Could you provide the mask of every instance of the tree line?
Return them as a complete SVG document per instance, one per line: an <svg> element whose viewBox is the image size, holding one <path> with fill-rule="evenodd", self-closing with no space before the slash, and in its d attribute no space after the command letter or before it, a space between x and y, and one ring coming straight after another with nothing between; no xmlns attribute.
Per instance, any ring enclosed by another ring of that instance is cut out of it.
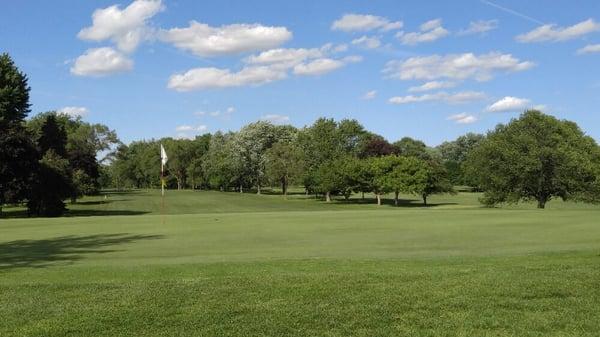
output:
<svg viewBox="0 0 600 337"><path fill-rule="evenodd" d="M426 205L429 196L438 193L454 193L454 187L464 185L483 192L481 202L487 206L533 200L542 208L553 198L597 203L600 198L600 146L574 123L531 110L505 124L501 124L485 135L469 133L435 147L428 147L424 142L407 137L391 143L381 136L367 130L356 120L346 119L339 121L322 118L303 128L260 121L246 125L236 132L219 132L197 136L193 139L177 139L169 138L135 141L127 145L120 143L115 132L100 124L90 124L63 114L48 112L26 119L30 110L27 77L18 70L7 54L0 57L0 205L25 203L32 215L60 215L65 209L65 200L96 193L102 188L158 188L160 183L160 143L165 147L169 155L166 178L170 188L210 189L243 192L252 190L259 194L265 186L280 186L283 195L287 195L290 186L302 186L307 194L314 194L329 202L335 195L348 199L353 193L373 193L378 205L386 195L392 194L397 205L400 192L418 195Z"/></svg>
<svg viewBox="0 0 600 337"><path fill-rule="evenodd" d="M422 197L425 202L432 193L452 192L452 182L449 178L440 156L422 142L406 137L390 145L383 137L367 131L355 120L342 120L338 122L332 119L320 118L313 125L299 129L289 125L276 125L263 121L248 124L236 132L205 134L192 140L167 138L156 140L134 142L128 146L123 145L118 148L109 170L114 188L158 188L159 175L156 164L159 160L159 154L156 150L162 143L169 155L168 174L171 187L212 189L243 192L252 189L259 193L264 186L280 186L283 195L287 195L289 185L303 186L307 194L321 195L329 202L333 195L341 195L347 198L353 193L373 192L380 204L382 196L388 193L413 193ZM462 174L455 174L457 180L461 180Z"/></svg>
<svg viewBox="0 0 600 337"><path fill-rule="evenodd" d="M66 208L64 200L69 199L74 203L80 196L95 194L99 191L102 185L101 179L103 168L99 154L109 150L119 142L115 132L102 124L91 124L76 118L54 112L50 112L39 114L28 120L24 119L30 111L29 96L29 88L26 76L18 70L8 55L4 54L0 56L0 209L5 204L25 203L30 215L57 216L62 215Z"/></svg>

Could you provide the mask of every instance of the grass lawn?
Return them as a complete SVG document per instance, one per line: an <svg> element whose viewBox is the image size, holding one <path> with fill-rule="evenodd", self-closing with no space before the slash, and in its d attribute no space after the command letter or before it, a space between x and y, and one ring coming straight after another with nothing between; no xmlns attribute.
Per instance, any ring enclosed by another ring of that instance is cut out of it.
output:
<svg viewBox="0 0 600 337"><path fill-rule="evenodd" d="M23 211L11 208L0 222L0 336L518 336L598 336L600 322L600 207L552 201L546 210L537 210L530 204L494 209L479 208L476 194L431 197L431 207L424 207L406 195L401 207L373 205L370 197L328 204L297 194L285 200L279 196L211 192L169 191L163 216L160 211L160 199L157 191L134 191L84 199L64 218L21 218Z"/></svg>

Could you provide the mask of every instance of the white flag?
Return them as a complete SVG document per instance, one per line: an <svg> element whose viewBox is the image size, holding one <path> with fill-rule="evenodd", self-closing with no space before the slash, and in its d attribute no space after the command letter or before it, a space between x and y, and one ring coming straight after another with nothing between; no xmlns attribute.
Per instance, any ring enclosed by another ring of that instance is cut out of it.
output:
<svg viewBox="0 0 600 337"><path fill-rule="evenodd" d="M163 166L167 163L168 157L166 152L162 144L160 145L161 159L161 163Z"/></svg>

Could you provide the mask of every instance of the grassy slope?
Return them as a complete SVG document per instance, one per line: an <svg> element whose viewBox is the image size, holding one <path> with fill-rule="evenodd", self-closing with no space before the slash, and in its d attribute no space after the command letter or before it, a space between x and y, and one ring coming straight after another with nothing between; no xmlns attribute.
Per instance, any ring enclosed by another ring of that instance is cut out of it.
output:
<svg viewBox="0 0 600 337"><path fill-rule="evenodd" d="M279 197L183 191L169 193L166 216L160 216L157 193L112 194L106 204L91 198L74 207L73 215L97 215L55 219L0 219L0 318L0 336L393 336L400 335L423 336L593 336L600 328L600 232L598 208L555 202L545 211L526 209L480 209L473 194L434 197L435 208L376 206L351 202L328 204L295 196L286 201ZM114 216L105 214L144 214L133 216Z"/></svg>

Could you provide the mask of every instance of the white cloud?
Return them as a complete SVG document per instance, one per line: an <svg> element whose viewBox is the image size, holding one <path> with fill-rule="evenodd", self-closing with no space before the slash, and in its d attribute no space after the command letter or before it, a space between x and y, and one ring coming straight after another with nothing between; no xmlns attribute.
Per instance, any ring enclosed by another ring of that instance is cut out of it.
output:
<svg viewBox="0 0 600 337"><path fill-rule="evenodd" d="M381 46L381 42L379 38L380 37L372 36L370 37L366 36L362 36L362 37L355 39L350 42L354 45L357 45L361 47L369 49L373 49L377 48Z"/></svg>
<svg viewBox="0 0 600 337"><path fill-rule="evenodd" d="M413 57L403 61L395 60L388 62L382 72L390 78L409 80L413 79L420 80L432 80L442 78L447 78L457 80L464 80L469 78L473 78L478 81L486 81L492 79L495 72L516 72L529 69L536 64L528 61L521 61L510 54L501 54L496 52L492 52L487 54L477 55L472 53L456 54L451 54L443 56L438 55L434 55L422 57Z"/></svg>
<svg viewBox="0 0 600 337"><path fill-rule="evenodd" d="M389 103L396 104L404 104L435 101L440 101L451 104L459 104L482 100L486 98L485 94L481 92L466 91L451 94L444 92L440 92L432 94L426 94L419 96L410 95L406 96L396 96L389 99Z"/></svg>
<svg viewBox="0 0 600 337"><path fill-rule="evenodd" d="M147 21L163 9L163 7L160 0L136 0L125 8L121 10L117 4L103 9L99 9L95 10L92 16L93 24L89 27L83 28L77 35L81 40L97 41L112 40L120 50L129 53L136 49L140 42L151 37L151 30L147 25Z"/></svg>
<svg viewBox="0 0 600 337"><path fill-rule="evenodd" d="M276 114L268 114L261 117L261 120L270 122L274 124L284 124L289 122L290 121L290 117L288 116Z"/></svg>
<svg viewBox="0 0 600 337"><path fill-rule="evenodd" d="M218 27L212 27L206 24L195 21L191 21L188 27L184 28L174 28L167 30L163 30L160 35L160 39L166 42L171 43L176 47L183 50L189 51L198 56L211 56L237 54L250 51L264 50L278 46L292 38L292 33L285 27L265 26L258 24L238 24L226 25Z"/></svg>
<svg viewBox="0 0 600 337"><path fill-rule="evenodd" d="M589 44L584 47L579 49L577 52L577 54L581 55L586 54L596 53L600 53L600 44Z"/></svg>
<svg viewBox="0 0 600 337"><path fill-rule="evenodd" d="M80 76L103 76L111 74L129 71L133 68L133 61L128 58L123 54L109 47L104 47L102 48L90 49L76 59L70 70L72 74Z"/></svg>
<svg viewBox="0 0 600 337"><path fill-rule="evenodd" d="M360 31L368 31L378 29L382 31L388 31L402 28L403 24L401 21L392 22L388 19L380 16L357 14L345 14L339 19L333 22L331 29L334 30L338 30L347 32Z"/></svg>
<svg viewBox="0 0 600 337"><path fill-rule="evenodd" d="M257 55L253 55L246 58L244 62L251 64L280 64L282 68L290 68L308 59L323 57L324 53L321 49L315 48L309 49L301 48L297 49L289 48L280 48L278 49L273 49L262 52Z"/></svg>
<svg viewBox="0 0 600 337"><path fill-rule="evenodd" d="M313 61L296 65L293 70L294 74L299 75L314 75L316 76L331 72L332 71L342 67L350 63L354 63L362 61L362 57L353 55L355 56L348 56L340 60L336 59L325 58L317 59Z"/></svg>
<svg viewBox="0 0 600 337"><path fill-rule="evenodd" d="M180 139L192 139L197 135L201 133L206 133L208 129L209 128L205 125L199 125L195 126L189 125L180 125L175 128L176 134L175 138Z"/></svg>
<svg viewBox="0 0 600 337"><path fill-rule="evenodd" d="M238 72L232 72L228 69L221 69L212 67L208 68L195 68L181 74L176 74L171 76L168 83L168 88L180 91L187 91L217 88L237 87L247 85L259 85L282 79L286 77L286 72L266 66L252 66L244 68Z"/></svg>
<svg viewBox="0 0 600 337"><path fill-rule="evenodd" d="M440 81L431 81L423 84L419 86L414 86L409 88L408 91L411 92L420 92L433 90L445 88L451 88L456 86L456 82Z"/></svg>
<svg viewBox="0 0 600 337"><path fill-rule="evenodd" d="M490 112L515 112L522 111L528 108L531 103L529 99L519 98L510 96L506 96L492 104L493 105L488 106L486 110Z"/></svg>
<svg viewBox="0 0 600 337"><path fill-rule="evenodd" d="M470 22L469 27L458 32L457 35L462 35L483 34L487 32L498 28L498 20L479 20Z"/></svg>
<svg viewBox="0 0 600 337"><path fill-rule="evenodd" d="M299 75L321 75L335 70L344 66L344 62L328 58L320 58L322 59L317 59L308 63L300 64L296 65L293 70L294 74Z"/></svg>
<svg viewBox="0 0 600 337"><path fill-rule="evenodd" d="M248 85L259 85L286 78L290 70L297 75L321 75L340 68L350 63L358 62L363 59L359 56L348 56L337 60L326 56L331 53L335 53L338 48L332 44L327 44L320 48L304 49L281 48L264 51L256 55L252 55L244 59L246 66L236 73L229 69L209 68L195 68L181 74L172 75L167 86L178 91L202 90L204 89L234 87Z"/></svg>
<svg viewBox="0 0 600 337"><path fill-rule="evenodd" d="M60 109L58 112L72 117L81 117L86 116L89 112L89 110L85 107L72 106L68 106Z"/></svg>
<svg viewBox="0 0 600 337"><path fill-rule="evenodd" d="M549 24L543 25L527 33L516 36L516 40L523 43L540 42L548 41L553 42L564 41L578 38L593 32L600 31L600 24L591 19L589 19L568 27L559 27L554 24Z"/></svg>
<svg viewBox="0 0 600 337"><path fill-rule="evenodd" d="M419 43L426 42L431 42L437 40L446 36L449 34L448 30L442 27L442 19L435 19L423 23L420 27L420 32L412 32L408 33L400 32L396 34L403 44L408 45L415 45Z"/></svg>
<svg viewBox="0 0 600 337"><path fill-rule="evenodd" d="M176 131L179 132L186 132L195 131L202 132L207 130L207 126L205 125L192 126L190 125L181 125L176 127Z"/></svg>
<svg viewBox="0 0 600 337"><path fill-rule="evenodd" d="M455 123L460 124L470 124L475 122L479 119L478 118L472 115L470 115L466 113L458 113L460 114L455 114L448 117L447 120L455 121Z"/></svg>
<svg viewBox="0 0 600 337"><path fill-rule="evenodd" d="M361 97L361 99L366 100L370 100L375 98L377 94L377 92L376 90L372 90L367 92Z"/></svg>

